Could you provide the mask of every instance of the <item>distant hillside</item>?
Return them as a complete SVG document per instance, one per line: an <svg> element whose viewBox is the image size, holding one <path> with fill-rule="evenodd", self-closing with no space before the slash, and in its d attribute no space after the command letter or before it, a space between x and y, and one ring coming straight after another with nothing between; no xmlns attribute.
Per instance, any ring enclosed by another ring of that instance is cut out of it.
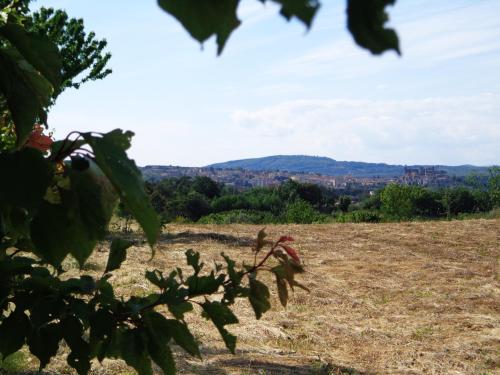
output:
<svg viewBox="0 0 500 375"><path fill-rule="evenodd" d="M350 175L357 177L367 177L378 176L385 177L400 176L404 174L404 165L391 165L383 163L373 163L346 161L339 161L326 157L322 157L299 155L278 155L267 157L237 160L213 164L207 167L230 169L240 168L248 170L260 171L265 170L276 170L292 172L307 172L333 176ZM450 175L463 176L472 172L483 173L487 173L487 167L479 167L470 165L452 166L447 166L435 165L436 168L445 171Z"/></svg>

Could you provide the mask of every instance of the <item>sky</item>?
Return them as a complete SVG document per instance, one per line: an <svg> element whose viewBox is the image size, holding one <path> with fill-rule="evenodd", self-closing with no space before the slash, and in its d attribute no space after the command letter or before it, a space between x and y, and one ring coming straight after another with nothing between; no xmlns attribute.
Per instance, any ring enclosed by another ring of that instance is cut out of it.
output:
<svg viewBox="0 0 500 375"><path fill-rule="evenodd" d="M105 132L117 128L132 130L135 134L129 154L140 165L167 165L200 166L231 160L280 154L326 156L334 159L397 164L500 165L500 0L399 0L394 7L389 7L390 25L396 29L400 38L402 57L390 51L376 57L356 45L346 28L345 1L322 0L323 5L309 31L298 21L287 22L278 15L279 8L269 2L265 5L256 0L241 0L238 14L243 23L231 36L222 55L217 58L215 42L211 38L202 46L190 37L178 22L159 8L154 0L135 1L131 0L37 0L37 6L63 8L73 17L83 18L87 28L108 41L113 73L104 80L86 84L78 90L66 90L59 98L49 117L49 126L55 129L56 138L63 138L72 130Z"/></svg>

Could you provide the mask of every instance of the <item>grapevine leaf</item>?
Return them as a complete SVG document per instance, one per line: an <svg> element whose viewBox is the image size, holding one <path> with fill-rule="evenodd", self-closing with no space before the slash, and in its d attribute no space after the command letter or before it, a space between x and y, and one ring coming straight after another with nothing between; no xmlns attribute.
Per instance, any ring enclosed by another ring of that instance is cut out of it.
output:
<svg viewBox="0 0 500 375"><path fill-rule="evenodd" d="M288 299L288 291L286 282L283 278L279 277L276 273L276 278L278 293L279 298L281 303L283 307L286 307Z"/></svg>
<svg viewBox="0 0 500 375"><path fill-rule="evenodd" d="M222 53L224 46L230 35L241 23L236 14L239 0L158 0L159 6L178 20L189 33L192 37L202 43L215 34L218 47L218 55Z"/></svg>
<svg viewBox="0 0 500 375"><path fill-rule="evenodd" d="M396 0L348 0L347 14L348 16L348 28L358 45L369 50L374 54L380 54L391 49L400 54L399 43L398 37L394 29L386 28L385 23L389 20L388 15L385 11L385 7L394 4Z"/></svg>
<svg viewBox="0 0 500 375"><path fill-rule="evenodd" d="M41 119L45 120L46 114L45 109L49 104L54 90L50 82L30 65L18 51L12 48L2 47L0 50L0 92L5 98L15 126L18 147L24 145L28 138L37 120Z"/></svg>
<svg viewBox="0 0 500 375"><path fill-rule="evenodd" d="M266 285L256 279L254 275L249 277L250 291L249 300L252 307L256 315L256 319L260 319L263 313L269 310L271 307L269 300L270 298L270 294L268 289Z"/></svg>
<svg viewBox="0 0 500 375"><path fill-rule="evenodd" d="M34 330L28 339L28 343L30 351L33 355L39 359L40 363L40 370L46 367L52 357L56 356L59 346L59 342L62 338L62 332L60 324L52 323L40 327Z"/></svg>
<svg viewBox="0 0 500 375"><path fill-rule="evenodd" d="M117 269L119 269L122 263L126 258L126 253L127 249L133 245L133 242L120 238L113 238L110 248L110 252L106 266L105 273L111 272Z"/></svg>
<svg viewBox="0 0 500 375"><path fill-rule="evenodd" d="M125 151L130 147L130 139L134 133L116 130L98 137L88 133L81 134L92 148L95 155L95 161L113 185L118 193L121 199L132 213L143 229L146 235L148 242L152 246L156 243L160 230L160 222L156 213L150 203L144 188L142 176L134 161L128 158Z"/></svg>
<svg viewBox="0 0 500 375"><path fill-rule="evenodd" d="M226 346L230 351L233 355L235 353L236 341L236 336L232 335L225 329L224 325L234 324L238 323L238 319L229 308L228 306L224 305L219 302L211 302L207 300L202 305L205 315L205 317L210 319L214 324L218 330L222 337Z"/></svg>
<svg viewBox="0 0 500 375"><path fill-rule="evenodd" d="M47 79L51 82L52 86L56 88L61 84L62 78L62 64L57 47L47 38L39 34L27 32L23 26L12 22L9 22L0 27L0 35L7 39L22 55L25 59Z"/></svg>
<svg viewBox="0 0 500 375"><path fill-rule="evenodd" d="M5 358L11 354L16 352L21 349L25 342L25 339L28 335L30 331L30 325L29 318L22 312L15 311L5 319L0 322L0 353L3 358Z"/></svg>
<svg viewBox="0 0 500 375"><path fill-rule="evenodd" d="M281 5L280 14L289 21L293 17L295 17L301 21L309 28L311 27L313 19L317 12L320 7L320 2L317 0L272 0L272 1ZM260 0L264 2L266 0Z"/></svg>

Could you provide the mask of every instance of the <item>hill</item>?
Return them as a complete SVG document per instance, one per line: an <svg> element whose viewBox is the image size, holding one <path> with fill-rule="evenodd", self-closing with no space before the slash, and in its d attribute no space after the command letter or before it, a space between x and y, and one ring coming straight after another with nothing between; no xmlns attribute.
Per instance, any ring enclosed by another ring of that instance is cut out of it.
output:
<svg viewBox="0 0 500 375"><path fill-rule="evenodd" d="M213 164L206 167L226 169L233 169L238 168L257 171L268 170L276 170L292 172L298 172L317 173L332 176L351 175L355 177L366 177L377 176L386 177L399 176L403 175L405 166L401 165L393 165L382 163L373 163L349 161L339 161L326 157L299 155L278 155L259 158L236 160ZM434 165L436 169L443 170L451 175L464 176L472 172L481 173L487 173L487 167L481 167L469 165L451 166ZM422 167L420 165L407 167Z"/></svg>

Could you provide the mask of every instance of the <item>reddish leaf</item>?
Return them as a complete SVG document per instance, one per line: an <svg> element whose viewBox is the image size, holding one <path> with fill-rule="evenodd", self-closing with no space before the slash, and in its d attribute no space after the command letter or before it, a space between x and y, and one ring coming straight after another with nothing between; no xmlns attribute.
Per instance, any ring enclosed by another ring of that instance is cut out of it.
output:
<svg viewBox="0 0 500 375"><path fill-rule="evenodd" d="M279 243L284 242L293 242L294 240L294 238L290 236L281 236L278 241Z"/></svg>
<svg viewBox="0 0 500 375"><path fill-rule="evenodd" d="M290 257L298 263L300 263L300 259L296 250L289 246L285 244L280 244L280 245L287 253Z"/></svg>
<svg viewBox="0 0 500 375"><path fill-rule="evenodd" d="M36 124L25 146L26 147L34 148L46 153L51 147L52 143L54 142L50 135L48 136L43 134L44 128L42 125Z"/></svg>

